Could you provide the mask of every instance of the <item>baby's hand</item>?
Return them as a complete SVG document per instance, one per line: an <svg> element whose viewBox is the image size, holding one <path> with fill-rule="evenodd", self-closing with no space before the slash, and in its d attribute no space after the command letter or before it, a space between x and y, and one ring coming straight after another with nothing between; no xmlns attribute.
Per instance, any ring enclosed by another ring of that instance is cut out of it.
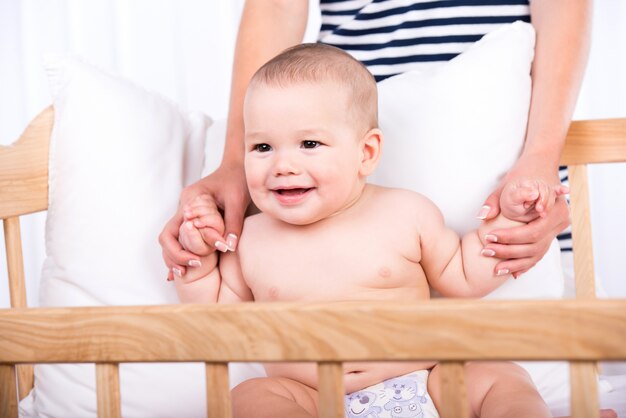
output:
<svg viewBox="0 0 626 418"><path fill-rule="evenodd" d="M179 232L179 239L182 245L185 249L198 255L205 255L216 249L222 252L235 249L237 237L230 233L226 239L223 236L225 228L223 219L212 199L209 195L203 194L198 196L183 208L183 215L184 219Z"/></svg>
<svg viewBox="0 0 626 418"><path fill-rule="evenodd" d="M553 185L549 185L541 180L517 180L506 184L503 189L500 199L500 204L502 215L509 219L524 222L529 222L538 217L545 217L554 204L558 196L568 193L569 189L561 184Z"/></svg>
<svg viewBox="0 0 626 418"><path fill-rule="evenodd" d="M199 229L195 227L191 221L184 221L179 230L179 241L182 246L186 250L199 256L205 256L213 252L213 248L206 244Z"/></svg>

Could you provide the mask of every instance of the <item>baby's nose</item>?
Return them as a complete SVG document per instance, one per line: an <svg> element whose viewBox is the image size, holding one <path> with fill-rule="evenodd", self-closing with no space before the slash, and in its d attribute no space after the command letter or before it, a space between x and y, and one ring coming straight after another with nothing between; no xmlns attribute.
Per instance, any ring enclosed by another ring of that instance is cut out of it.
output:
<svg viewBox="0 0 626 418"><path fill-rule="evenodd" d="M282 154L278 154L274 162L274 172L276 176L298 174L300 170L298 168L297 163L294 158L288 155Z"/></svg>

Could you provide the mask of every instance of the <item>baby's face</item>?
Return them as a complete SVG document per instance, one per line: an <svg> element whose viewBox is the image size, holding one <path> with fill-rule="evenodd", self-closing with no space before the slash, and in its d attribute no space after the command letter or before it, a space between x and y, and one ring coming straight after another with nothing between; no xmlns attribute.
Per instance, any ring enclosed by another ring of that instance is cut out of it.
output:
<svg viewBox="0 0 626 418"><path fill-rule="evenodd" d="M299 83L283 87L258 84L252 87L247 94L244 109L245 135L245 171L251 197L258 208L271 216L292 224L302 225L312 223L340 212L359 197L365 180L360 174L362 156L361 137L366 132L361 132L355 127L354 118L350 116L347 90L336 84L309 84Z"/></svg>

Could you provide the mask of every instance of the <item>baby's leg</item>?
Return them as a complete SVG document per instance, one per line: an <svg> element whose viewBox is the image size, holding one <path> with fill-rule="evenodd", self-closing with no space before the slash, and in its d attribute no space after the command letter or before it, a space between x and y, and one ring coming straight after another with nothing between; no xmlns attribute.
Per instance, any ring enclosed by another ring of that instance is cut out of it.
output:
<svg viewBox="0 0 626 418"><path fill-rule="evenodd" d="M465 368L465 377L468 399L472 417L488 418L495 417L504 417L508 418L521 417L551 417L550 410L541 397L527 372L519 366L511 362L468 362ZM429 377L428 390L435 402L437 408L441 405L440 374L438 365L434 367Z"/></svg>
<svg viewBox="0 0 626 418"><path fill-rule="evenodd" d="M280 377L268 377L251 379L241 383L232 390L233 418L274 418L278 417L301 418L316 418L318 413L318 395L317 391L308 386L294 380Z"/></svg>

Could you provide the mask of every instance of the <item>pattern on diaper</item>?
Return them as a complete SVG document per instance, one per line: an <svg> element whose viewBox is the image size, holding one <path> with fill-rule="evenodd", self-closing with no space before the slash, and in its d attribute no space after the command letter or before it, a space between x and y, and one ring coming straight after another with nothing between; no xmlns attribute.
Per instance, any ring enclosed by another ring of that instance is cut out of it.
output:
<svg viewBox="0 0 626 418"><path fill-rule="evenodd" d="M419 377L415 375L411 375L390 379L384 382L384 389L382 389L380 394L381 400L386 399L390 399L384 404L384 409L390 412L391 418L418 418L423 417L423 412L420 403L423 404L427 402L426 393L426 389L424 385L418 385Z"/></svg>
<svg viewBox="0 0 626 418"><path fill-rule="evenodd" d="M376 396L374 393L367 391L358 391L346 396L345 397L345 410L347 418L379 418L379 413L383 410L378 406L374 406L374 402L376 401Z"/></svg>

